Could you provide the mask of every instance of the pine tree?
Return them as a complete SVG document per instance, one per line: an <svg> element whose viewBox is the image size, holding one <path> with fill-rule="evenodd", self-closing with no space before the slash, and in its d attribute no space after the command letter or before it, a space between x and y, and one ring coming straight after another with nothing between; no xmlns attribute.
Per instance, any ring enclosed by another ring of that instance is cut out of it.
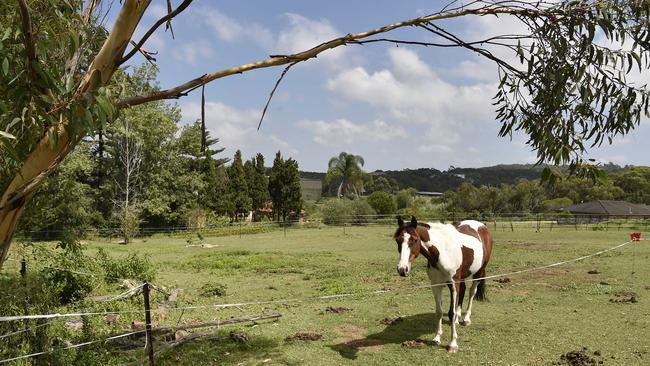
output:
<svg viewBox="0 0 650 366"><path fill-rule="evenodd" d="M292 159L284 160L279 151L276 155L269 180L269 191L273 205L274 217L278 220L286 221L288 215L292 212L299 213L302 207L302 198L298 165L296 161Z"/></svg>
<svg viewBox="0 0 650 366"><path fill-rule="evenodd" d="M242 162L241 151L237 150L234 156L232 165L227 170L230 182L229 185L230 197L233 207L232 214L236 217L239 213L244 214L251 210L251 200L248 185L246 180L246 176Z"/></svg>
<svg viewBox="0 0 650 366"><path fill-rule="evenodd" d="M264 159L263 154L259 153L249 161L247 161L244 167L246 172L249 186L249 190L252 202L252 211L253 209L255 219L257 219L256 211L265 207L265 205L269 200L268 181L265 170L264 163Z"/></svg>

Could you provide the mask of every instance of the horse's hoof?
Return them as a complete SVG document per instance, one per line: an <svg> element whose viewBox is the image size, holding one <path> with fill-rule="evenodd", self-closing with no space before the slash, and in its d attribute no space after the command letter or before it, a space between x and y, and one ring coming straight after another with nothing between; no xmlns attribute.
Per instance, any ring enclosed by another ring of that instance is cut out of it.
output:
<svg viewBox="0 0 650 366"><path fill-rule="evenodd" d="M464 326L468 326L472 323L471 322L470 320L465 320L460 323L460 324Z"/></svg>
<svg viewBox="0 0 650 366"><path fill-rule="evenodd" d="M457 353L458 351L458 346L453 346L449 345L447 348L448 353Z"/></svg>
<svg viewBox="0 0 650 366"><path fill-rule="evenodd" d="M433 344L436 345L440 345L441 343L442 342L438 339L434 338L432 341Z"/></svg>

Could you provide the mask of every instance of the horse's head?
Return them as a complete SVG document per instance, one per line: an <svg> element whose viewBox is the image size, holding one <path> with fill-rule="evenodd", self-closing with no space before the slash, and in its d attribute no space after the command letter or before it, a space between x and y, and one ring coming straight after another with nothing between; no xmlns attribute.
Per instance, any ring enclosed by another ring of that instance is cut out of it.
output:
<svg viewBox="0 0 650 366"><path fill-rule="evenodd" d="M400 255L400 260L397 267L397 270L401 277L406 277L410 272L412 267L411 265L414 259L420 254L421 246L421 238L418 232L418 224L416 219L413 215L409 223L405 223L401 216L397 216L398 227L394 236Z"/></svg>

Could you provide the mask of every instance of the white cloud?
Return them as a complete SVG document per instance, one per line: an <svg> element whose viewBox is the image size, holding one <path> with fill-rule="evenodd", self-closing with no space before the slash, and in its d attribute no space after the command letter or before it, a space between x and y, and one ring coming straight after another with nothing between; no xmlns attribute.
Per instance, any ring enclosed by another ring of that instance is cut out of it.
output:
<svg viewBox="0 0 650 366"><path fill-rule="evenodd" d="M273 52L281 54L291 54L305 51L322 43L343 35L326 19L313 20L298 14L291 13L287 13L283 15L288 21L289 27L280 32ZM326 51L319 55L318 59L327 61L327 65L336 66L343 61L347 54L345 47L339 47L335 49Z"/></svg>
<svg viewBox="0 0 650 366"><path fill-rule="evenodd" d="M206 116L206 128L208 128L214 137L219 138L222 144L229 147L238 147L244 145L247 141L247 136L256 130L256 124L261 112L254 109L240 110L227 105L221 102L206 102L205 106ZM185 121L190 122L200 118L201 112L200 104L195 102L188 102L181 105L183 116Z"/></svg>
<svg viewBox="0 0 650 366"><path fill-rule="evenodd" d="M391 64L390 68L369 73L365 68L359 67L343 71L328 81L327 86L331 92L350 101L360 101L368 104L389 117L407 123L421 124L429 127L429 132L425 134L428 139L417 148L421 151L450 152L451 146L461 141L459 131L480 128L485 128L484 122L493 120L491 100L497 87L491 83L479 83L467 86L455 85L445 81L413 51L405 48L389 49L388 54Z"/></svg>
<svg viewBox="0 0 650 366"><path fill-rule="evenodd" d="M406 132L401 126L392 126L381 120L377 120L367 123L354 123L346 119L337 119L330 122L319 120L315 121L311 120L302 120L296 123L297 127L310 131L313 135L313 141L321 145L339 145L342 143L348 146L360 141L387 141L393 138L400 138L406 136Z"/></svg>
<svg viewBox="0 0 650 366"><path fill-rule="evenodd" d="M267 157L279 150L291 154L296 155L300 152L287 142L274 135L266 136L257 130L257 124L262 111L255 109L239 109L220 102L206 102L205 106L206 116L206 127L210 132L212 136L219 139L219 146L225 147L231 152L240 148L245 157L261 152ZM181 103L184 123L190 123L199 118L201 113L200 104L195 102Z"/></svg>
<svg viewBox="0 0 650 366"><path fill-rule="evenodd" d="M252 40L259 45L266 48L273 44L273 36L271 31L265 27L259 24L250 22L243 23L231 17L212 7L205 6L195 8L196 19L202 19L216 34L222 40L228 42L232 42L244 39Z"/></svg>
<svg viewBox="0 0 650 366"><path fill-rule="evenodd" d="M199 62L199 60L204 58L213 60L215 53L210 42L204 39L198 39L200 40L180 43L173 49L172 56L179 61L192 66L196 66Z"/></svg>
<svg viewBox="0 0 650 366"><path fill-rule="evenodd" d="M166 7L160 4L153 4L149 7L148 12L148 14L152 17L157 20L167 15L168 12Z"/></svg>
<svg viewBox="0 0 650 366"><path fill-rule="evenodd" d="M270 135L268 139L272 142L283 151L288 152L289 152L294 155L298 155L299 151L295 148L294 148L286 141L282 139L281 139L274 135Z"/></svg>

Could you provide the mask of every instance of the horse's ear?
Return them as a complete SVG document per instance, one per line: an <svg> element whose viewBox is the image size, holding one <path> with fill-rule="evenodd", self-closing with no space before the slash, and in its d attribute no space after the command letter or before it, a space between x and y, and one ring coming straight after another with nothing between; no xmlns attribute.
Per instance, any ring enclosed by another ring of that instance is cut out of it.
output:
<svg viewBox="0 0 650 366"><path fill-rule="evenodd" d="M401 216L397 216L397 223L399 227L400 227L404 225L404 221Z"/></svg>
<svg viewBox="0 0 650 366"><path fill-rule="evenodd" d="M411 224L413 227L417 227L417 218L416 220L415 216L412 216L411 220Z"/></svg>

